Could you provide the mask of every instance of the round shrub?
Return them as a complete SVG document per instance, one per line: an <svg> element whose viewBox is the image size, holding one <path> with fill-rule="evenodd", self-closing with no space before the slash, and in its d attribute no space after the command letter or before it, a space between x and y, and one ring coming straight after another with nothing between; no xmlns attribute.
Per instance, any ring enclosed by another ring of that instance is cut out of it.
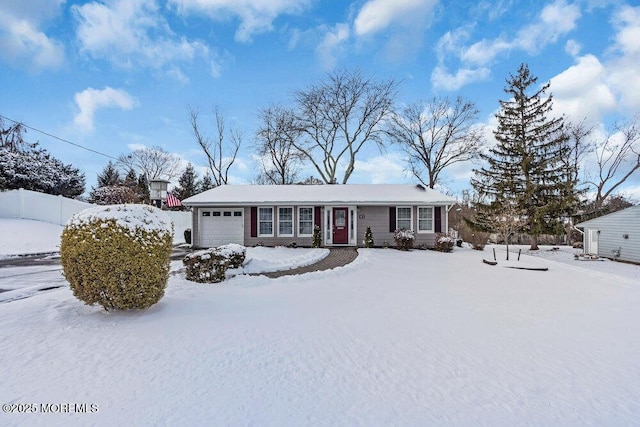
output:
<svg viewBox="0 0 640 427"><path fill-rule="evenodd" d="M63 230L60 251L64 274L75 296L88 305L99 304L107 311L113 309L140 309L149 307L162 299L168 279L170 255L172 247L173 225L167 215L157 208L146 205L111 205L86 209L72 216Z"/></svg>

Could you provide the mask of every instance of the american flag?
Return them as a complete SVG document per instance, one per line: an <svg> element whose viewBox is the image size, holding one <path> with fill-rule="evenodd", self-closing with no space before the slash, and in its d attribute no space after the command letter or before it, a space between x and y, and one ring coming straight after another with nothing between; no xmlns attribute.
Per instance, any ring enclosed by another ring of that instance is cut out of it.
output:
<svg viewBox="0 0 640 427"><path fill-rule="evenodd" d="M182 206L182 204L180 200L171 193L167 193L166 203L167 207L178 207Z"/></svg>

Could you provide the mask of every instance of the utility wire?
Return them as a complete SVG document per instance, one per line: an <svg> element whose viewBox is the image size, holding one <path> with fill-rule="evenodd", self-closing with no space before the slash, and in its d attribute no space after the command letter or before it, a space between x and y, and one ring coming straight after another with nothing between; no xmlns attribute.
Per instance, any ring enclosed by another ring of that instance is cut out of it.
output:
<svg viewBox="0 0 640 427"><path fill-rule="evenodd" d="M117 161L119 159L112 156L95 150L81 145L49 133L30 126L22 122L17 121L0 114L0 118L1 118L22 126L27 129L32 130L55 139L69 144L74 146L94 153Z"/></svg>

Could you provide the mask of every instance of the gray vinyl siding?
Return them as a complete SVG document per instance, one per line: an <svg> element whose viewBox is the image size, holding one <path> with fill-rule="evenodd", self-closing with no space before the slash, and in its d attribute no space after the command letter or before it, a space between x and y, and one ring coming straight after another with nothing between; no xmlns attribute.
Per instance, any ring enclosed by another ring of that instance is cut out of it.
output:
<svg viewBox="0 0 640 427"><path fill-rule="evenodd" d="M390 229L389 206L360 206L358 209L358 215L357 240L358 246L363 246L364 235L367 227L371 227L373 237L375 246L395 246L394 234ZM435 233L418 233L418 206L412 206L412 228L415 232L415 247L424 246L431 248L435 246ZM441 221L443 230L445 226L446 207L441 207ZM422 207L432 207L430 206L419 206ZM434 228L435 226L435 216L434 219Z"/></svg>
<svg viewBox="0 0 640 427"><path fill-rule="evenodd" d="M360 206L358 209L357 232L356 230L357 240L357 246L363 247L364 236L367 226L371 227L375 247L390 246L394 246L393 233L389 231L389 206Z"/></svg>
<svg viewBox="0 0 640 427"><path fill-rule="evenodd" d="M584 228L585 235L584 239L585 245L589 245L589 234L590 230L599 230L598 239L598 255L604 257L640 263L640 206L635 206L630 208L594 219L577 225ZM585 250L588 252L589 248L585 246ZM619 250L620 255L616 256ZM628 234L628 238L623 237Z"/></svg>
<svg viewBox="0 0 640 427"><path fill-rule="evenodd" d="M200 208L193 208L192 213L192 246L196 248L200 247L200 232L198 224L199 224L199 218L201 214Z"/></svg>
<svg viewBox="0 0 640 427"><path fill-rule="evenodd" d="M244 207L244 218L245 223L244 230L244 236L245 246L255 246L259 244L270 247L277 246L287 246L293 243L297 246L302 247L311 247L313 242L313 237L302 237L298 236L298 206L287 205L281 207L293 207L293 218L294 236L280 237L278 235L278 206L262 206L265 207L272 207L274 210L274 221L273 225L274 233L274 237L251 237L251 207ZM305 205L302 207L311 207L311 205Z"/></svg>

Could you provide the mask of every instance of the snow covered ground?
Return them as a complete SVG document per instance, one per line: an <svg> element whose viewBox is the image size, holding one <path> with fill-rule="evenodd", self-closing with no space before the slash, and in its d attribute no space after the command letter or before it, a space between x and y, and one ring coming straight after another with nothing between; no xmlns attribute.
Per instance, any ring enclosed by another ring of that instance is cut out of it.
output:
<svg viewBox="0 0 640 427"><path fill-rule="evenodd" d="M272 279L261 276L238 276L219 285L190 284L180 273L180 262L174 262L166 296L151 309L139 312L108 312L78 302L67 287L0 305L0 400L10 412L0 414L0 425L378 425L635 425L640 418L640 293L639 266L608 262L572 262L572 253L538 251L535 258L524 254L520 262L548 266L549 272L502 269L500 247L497 266L484 265L481 258L492 258L490 247L481 252L457 248L451 255L429 251L362 250L354 263L334 270ZM277 264L284 253L259 247L256 263ZM60 272L38 273L25 268L23 276L0 280L28 282L48 275L60 279Z"/></svg>
<svg viewBox="0 0 640 427"><path fill-rule="evenodd" d="M51 253L59 251L60 237L64 226L39 221L19 219L0 218L0 259L18 255L26 255L40 253Z"/></svg>

